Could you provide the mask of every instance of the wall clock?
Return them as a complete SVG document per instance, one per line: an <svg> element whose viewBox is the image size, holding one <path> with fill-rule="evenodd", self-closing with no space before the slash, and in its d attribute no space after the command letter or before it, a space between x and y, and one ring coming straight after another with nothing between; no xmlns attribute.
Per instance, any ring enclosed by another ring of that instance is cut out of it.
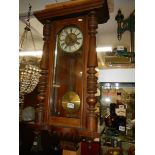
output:
<svg viewBox="0 0 155 155"><path fill-rule="evenodd" d="M50 130L62 138L65 137L70 137L72 141L76 137L91 137L92 139L99 135L97 132L97 117L95 113L95 104L97 103L97 99L95 95L97 91L97 80L95 67L97 67L96 40L97 27L98 23L104 23L110 18L106 1L100 0L77 0L75 1L71 1L49 5L45 6L45 9L34 13L34 14L40 22L44 24L43 35L44 33L44 39L43 54L41 63L42 75L39 82L39 86L38 103L36 124L42 126L48 126L48 130Z"/></svg>

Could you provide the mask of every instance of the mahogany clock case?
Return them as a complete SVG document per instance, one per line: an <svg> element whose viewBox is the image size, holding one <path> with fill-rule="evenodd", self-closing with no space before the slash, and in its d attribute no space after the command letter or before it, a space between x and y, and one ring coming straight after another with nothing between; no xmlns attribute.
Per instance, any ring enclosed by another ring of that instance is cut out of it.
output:
<svg viewBox="0 0 155 155"><path fill-rule="evenodd" d="M83 134L88 136L95 137L97 130L97 118L95 112L95 104L97 103L97 99L95 95L97 87L97 80L95 67L96 69L97 65L96 42L97 25L103 23L107 22L109 18L109 13L107 5L107 1L99 0L94 0L92 4L90 0L80 0L76 1L72 1L61 3L57 5L50 5L46 6L44 10L34 12L35 17L44 25L43 31L44 39L43 54L40 66L42 70L41 75L38 86L39 90L38 99L38 107L36 111L36 126L47 127L51 128L54 127L69 131L73 129L77 131L84 130ZM71 34L67 34L63 39L60 36L67 27L75 27L81 34L81 38L75 32ZM68 38L63 43L60 39L64 40L64 38ZM74 45L79 47L75 49ZM67 47L69 45L72 47Z"/></svg>

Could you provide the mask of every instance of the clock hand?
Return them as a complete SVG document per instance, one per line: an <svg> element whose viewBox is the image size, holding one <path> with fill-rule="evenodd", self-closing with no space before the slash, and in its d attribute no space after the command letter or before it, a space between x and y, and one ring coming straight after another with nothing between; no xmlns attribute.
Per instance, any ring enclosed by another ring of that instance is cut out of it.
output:
<svg viewBox="0 0 155 155"><path fill-rule="evenodd" d="M66 29L64 30L67 36L68 35L69 35L68 31Z"/></svg>

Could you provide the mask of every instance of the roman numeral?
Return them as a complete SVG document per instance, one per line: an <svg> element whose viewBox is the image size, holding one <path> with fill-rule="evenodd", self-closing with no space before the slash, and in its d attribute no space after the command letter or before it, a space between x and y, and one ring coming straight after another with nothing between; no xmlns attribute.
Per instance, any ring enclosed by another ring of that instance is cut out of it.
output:
<svg viewBox="0 0 155 155"><path fill-rule="evenodd" d="M65 45L65 42L59 43L61 44L61 46Z"/></svg>
<svg viewBox="0 0 155 155"><path fill-rule="evenodd" d="M77 44L79 45L80 44L77 40L76 43Z"/></svg>
<svg viewBox="0 0 155 155"><path fill-rule="evenodd" d="M81 40L83 38L78 38L76 39Z"/></svg>

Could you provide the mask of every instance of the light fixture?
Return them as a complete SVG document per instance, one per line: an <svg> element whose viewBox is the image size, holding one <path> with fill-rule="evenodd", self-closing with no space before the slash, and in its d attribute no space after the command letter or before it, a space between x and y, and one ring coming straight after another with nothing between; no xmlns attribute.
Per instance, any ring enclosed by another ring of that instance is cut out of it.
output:
<svg viewBox="0 0 155 155"><path fill-rule="evenodd" d="M27 94L31 93L34 90L38 83L39 82L40 74L41 71L39 67L33 65L27 64L24 68L20 68L19 86L19 94L20 110L20 122L22 119L22 114L24 106L24 95Z"/></svg>
<svg viewBox="0 0 155 155"><path fill-rule="evenodd" d="M104 46L106 47L102 46L104 47L97 47L96 50L98 52L112 52L112 47L110 46Z"/></svg>
<svg viewBox="0 0 155 155"><path fill-rule="evenodd" d="M27 113L27 109L25 109L24 104L24 96L27 94L31 93L36 87L39 81L41 74L40 75L41 69L37 65L26 63L20 63L19 70L19 116L20 114L19 119L21 121L26 121L27 119L27 117L23 117L21 116L26 116L25 114ZM26 25L24 29L24 31L21 37L19 48L20 52L19 51L19 56L40 56L42 55L42 51L27 51L23 48L24 42L25 44L28 40L28 35L29 33L32 40L32 42L34 49L35 50L35 46L33 36L31 30L30 22L31 6L29 2L29 8L27 16ZM31 109L33 108L28 108L30 114L32 112ZM24 50L24 51L20 51L23 50Z"/></svg>
<svg viewBox="0 0 155 155"><path fill-rule="evenodd" d="M118 87L119 85L119 83L115 83L115 86Z"/></svg>
<svg viewBox="0 0 155 155"><path fill-rule="evenodd" d="M117 89L119 89L119 83L115 83L116 90Z"/></svg>
<svg viewBox="0 0 155 155"><path fill-rule="evenodd" d="M117 37L119 41L121 40L122 36L122 35L125 31L129 31L130 33L131 50L131 52L135 52L135 10L130 14L128 18L124 19L124 15L122 13L120 9L119 9L117 14L115 18L115 21L116 19L118 25L117 30ZM134 54L132 54L131 57L131 62L134 63L135 61Z"/></svg>
<svg viewBox="0 0 155 155"><path fill-rule="evenodd" d="M111 102L111 101L110 97L105 97L105 102Z"/></svg>
<svg viewBox="0 0 155 155"><path fill-rule="evenodd" d="M105 89L111 89L111 84L109 83L105 83L105 87L104 85Z"/></svg>
<svg viewBox="0 0 155 155"><path fill-rule="evenodd" d="M19 56L36 56L41 57L43 53L43 51L20 51L19 54Z"/></svg>
<svg viewBox="0 0 155 155"><path fill-rule="evenodd" d="M31 45L34 49L35 52L36 49L35 44L33 36L31 29L30 19L31 11L32 6L31 6L29 2L29 7L27 15L27 19L25 21L26 27L25 25L24 31L21 37L19 45L19 51L23 51L28 50L25 48L29 48Z"/></svg>

